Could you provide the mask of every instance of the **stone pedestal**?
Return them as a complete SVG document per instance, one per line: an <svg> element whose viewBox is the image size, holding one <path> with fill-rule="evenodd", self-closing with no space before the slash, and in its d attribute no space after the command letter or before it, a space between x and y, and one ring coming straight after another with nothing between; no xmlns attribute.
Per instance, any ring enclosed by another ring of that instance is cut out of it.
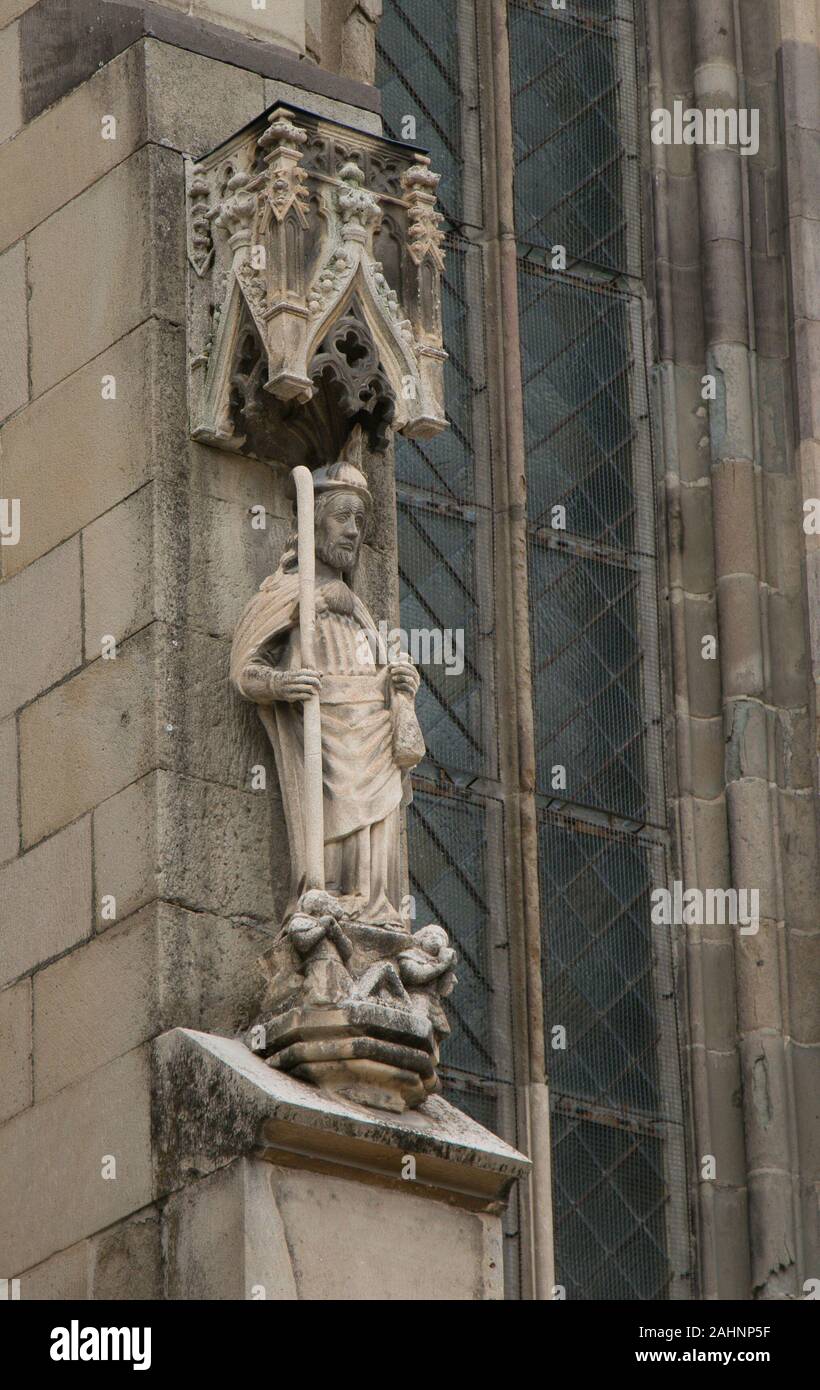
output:
<svg viewBox="0 0 820 1390"><path fill-rule="evenodd" d="M271 1068L239 1042L178 1028L160 1037L154 1047L153 1105L157 1188L170 1194L164 1208L167 1292L171 1298L366 1300L482 1300L503 1298L501 1215L513 1180L529 1170L529 1161L436 1095L403 1116L370 1109Z"/></svg>

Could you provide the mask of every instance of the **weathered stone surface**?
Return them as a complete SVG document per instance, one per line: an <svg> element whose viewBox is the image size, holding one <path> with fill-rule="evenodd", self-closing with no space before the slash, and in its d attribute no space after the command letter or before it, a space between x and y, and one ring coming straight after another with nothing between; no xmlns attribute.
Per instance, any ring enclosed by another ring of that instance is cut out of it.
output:
<svg viewBox="0 0 820 1390"><path fill-rule="evenodd" d="M382 134L382 119L377 113L316 93L308 91L276 79L265 79L265 108L280 102L289 103L353 128L376 134Z"/></svg>
<svg viewBox="0 0 820 1390"><path fill-rule="evenodd" d="M0 422L28 401L28 333L25 244L21 242L0 255L0 312L3 322L3 333L0 339Z"/></svg>
<svg viewBox="0 0 820 1390"><path fill-rule="evenodd" d="M734 949L731 941L704 941L700 948L700 959L702 967L703 999L703 1023L705 1036L709 1041L710 1048L732 1051L736 1043L737 1028L735 998Z"/></svg>
<svg viewBox="0 0 820 1390"><path fill-rule="evenodd" d="M812 785L812 760L813 722L808 709L794 711L786 710L777 710L774 734L775 780L778 786L793 790L809 790Z"/></svg>
<svg viewBox="0 0 820 1390"><path fill-rule="evenodd" d="M695 796L706 799L717 797L722 793L724 782L724 735L722 717L708 718L688 718L687 723L689 758L687 765L679 767L680 786L682 790L692 792Z"/></svg>
<svg viewBox="0 0 820 1390"><path fill-rule="evenodd" d="M12 657L0 664L0 718L22 706L78 667L82 660L81 609L81 566L79 541L74 537L4 582L0 588L0 648ZM36 518L30 518L28 524L36 526Z"/></svg>
<svg viewBox="0 0 820 1390"><path fill-rule="evenodd" d="M162 920L155 904L119 925L110 926L107 931L34 975L34 1090L37 1103L104 1064L128 1052L172 1022L191 1020L196 1007L196 976L186 934L173 932L173 924Z"/></svg>
<svg viewBox="0 0 820 1390"><path fill-rule="evenodd" d="M0 722L0 771L2 775L2 795L0 795L0 864L16 855L19 848L19 802L17 768L17 728L16 721L13 717Z"/></svg>
<svg viewBox="0 0 820 1390"><path fill-rule="evenodd" d="M733 574L718 579L718 606L720 618L720 661L724 696L763 696L764 682L760 607L761 603L760 585L756 576Z"/></svg>
<svg viewBox="0 0 820 1390"><path fill-rule="evenodd" d="M172 687L168 707L169 717L175 728L172 756L174 767L190 776L202 778L244 791L251 791L252 767L264 766L267 772L267 796L278 800L279 793L273 755L255 708L238 697L229 680L230 650L228 643L189 629L178 650L176 668L178 680ZM261 790L256 794L264 800L266 792Z"/></svg>
<svg viewBox="0 0 820 1390"><path fill-rule="evenodd" d="M147 1208L89 1240L89 1277L90 1297L94 1300L130 1301L159 1299L163 1297L163 1278L160 1218L156 1208Z"/></svg>
<svg viewBox="0 0 820 1390"><path fill-rule="evenodd" d="M97 1301L102 1300L123 1301L159 1299L163 1297L162 1265L159 1215L154 1208L149 1207L96 1236L81 1241L20 1274L21 1300Z"/></svg>
<svg viewBox="0 0 820 1390"><path fill-rule="evenodd" d="M274 843L286 844L281 808L269 791L241 792L160 770L145 777L103 802L94 813L95 857L98 893L114 893L121 918L157 897L171 899L195 911L265 923L274 918L287 892L288 865L280 855L274 865L272 894L270 814L278 814L273 834Z"/></svg>
<svg viewBox="0 0 820 1390"><path fill-rule="evenodd" d="M300 55L304 52L304 22L305 0L277 0L276 4L257 9L252 7L247 0L158 0L163 5L230 28L252 37L287 48Z"/></svg>
<svg viewBox="0 0 820 1390"><path fill-rule="evenodd" d="M717 1271L717 1286L711 1297L732 1300L748 1300L750 1284L750 1262L748 1220L748 1202L745 1188L723 1188L711 1183L701 1183L701 1193L705 1187L707 1192L703 1207L705 1219L703 1237L704 1249L709 1249Z"/></svg>
<svg viewBox="0 0 820 1390"><path fill-rule="evenodd" d="M805 437L820 439L820 322L803 318L794 325L794 341L795 367L803 388L798 395L798 408L800 432Z"/></svg>
<svg viewBox="0 0 820 1390"><path fill-rule="evenodd" d="M674 395L676 460L681 481L694 483L709 476L710 456L708 446L709 438L706 408L701 396L703 369L693 370L676 364L668 370L672 373Z"/></svg>
<svg viewBox="0 0 820 1390"><path fill-rule="evenodd" d="M115 659L98 658L78 674L26 708L20 719L21 786L23 841L28 845L82 814L151 770L157 757L157 712L155 698L157 675L157 650L162 637L155 623L122 644Z"/></svg>
<svg viewBox="0 0 820 1390"><path fill-rule="evenodd" d="M743 1127L737 1124L737 1112L742 1108L740 1071L737 1054L707 1051L704 1062L708 1091L708 1127L698 1125L698 1133L710 1135L711 1151L716 1160L716 1185L723 1187L743 1184L746 1179L745 1154L743 1143Z"/></svg>
<svg viewBox="0 0 820 1390"><path fill-rule="evenodd" d="M820 932L815 926L804 932L792 927L789 932L789 955L788 959L790 1008L792 1033L796 1046L809 1047L820 1043Z"/></svg>
<svg viewBox="0 0 820 1390"><path fill-rule="evenodd" d="M713 536L712 495L710 487L699 486L682 486L679 491L683 551L681 563L681 577L683 586L688 592L707 595L713 592L715 583L715 557Z"/></svg>
<svg viewBox="0 0 820 1390"><path fill-rule="evenodd" d="M99 917L101 898L110 895L115 896L119 918L124 919L160 895L159 820L160 800L157 781L165 774L151 772L100 803L93 812L93 826L96 888L95 920L99 929L105 925Z"/></svg>
<svg viewBox="0 0 820 1390"><path fill-rule="evenodd" d="M787 155L786 204L789 216L800 216L815 220L820 218L820 131L795 126L786 130L785 141Z"/></svg>
<svg viewBox="0 0 820 1390"><path fill-rule="evenodd" d="M704 241L734 240L743 243L743 226L738 214L742 206L742 178L741 169L742 157L736 149L704 147L703 159L708 159L708 170L701 169L698 181L699 199L698 204L701 234Z"/></svg>
<svg viewBox="0 0 820 1390"><path fill-rule="evenodd" d="M803 1293L798 1284L795 1252L791 1247L789 1235L793 1230L793 1181L791 1175L783 1172L750 1172L749 1181L749 1219L752 1266L752 1297L756 1299L767 1298L794 1298Z"/></svg>
<svg viewBox="0 0 820 1390"><path fill-rule="evenodd" d="M20 1296L23 1301L84 1301L89 1300L88 1273L89 1246L87 1241L82 1241L45 1259L30 1269L20 1272Z"/></svg>
<svg viewBox="0 0 820 1390"><path fill-rule="evenodd" d="M0 149L0 182L6 189L14 189L15 197L4 198L0 214L0 247L5 247L24 235L130 155L145 139L145 106L142 52L137 44L95 73L91 78L23 128L15 137ZM109 113L117 117L117 139L102 139L101 117Z"/></svg>
<svg viewBox="0 0 820 1390"><path fill-rule="evenodd" d="M0 1072L0 1124L32 1103L32 993L30 980L23 980L0 991L0 1054L2 1061Z"/></svg>
<svg viewBox="0 0 820 1390"><path fill-rule="evenodd" d="M154 490L150 484L136 492L85 528L82 538L85 648L89 661L100 655L103 636L113 636L119 644L158 615L159 604L155 601Z"/></svg>
<svg viewBox="0 0 820 1390"><path fill-rule="evenodd" d="M705 717L713 715L720 708L720 648L719 643L714 657L705 657L703 639L709 637L718 638L717 614L713 600L701 600L687 597L684 602L685 627L687 659L689 709L692 716Z"/></svg>
<svg viewBox="0 0 820 1390"><path fill-rule="evenodd" d="M728 459L754 459L754 431L752 407L749 354L746 347L734 341L730 341L711 346L707 355L707 372L716 378L716 399L709 403L709 426L712 445L713 461ZM745 269L743 275L743 301L745 305Z"/></svg>
<svg viewBox="0 0 820 1390"><path fill-rule="evenodd" d="M174 1299L259 1300L281 1301L298 1299L298 1293L288 1254L285 1231L271 1191L271 1171L268 1165L256 1160L239 1159L224 1169L190 1185L170 1198L163 1209L163 1226L170 1257L168 1264L168 1296Z"/></svg>
<svg viewBox="0 0 820 1390"><path fill-rule="evenodd" d="M715 528L715 552L718 571L722 575L737 573L758 574L759 570L757 528L755 524L748 525L746 519L755 520L756 506L756 475L752 462L732 460L716 464L712 471L712 489L716 517L720 519Z"/></svg>
<svg viewBox="0 0 820 1390"><path fill-rule="evenodd" d="M168 1248L172 1252L169 1273L170 1293L173 1298L345 1301L482 1301L503 1298L501 1235L499 1218L437 1205L432 1212L428 1200L411 1192L385 1191L337 1177L277 1167L251 1160L240 1160L172 1197L163 1210Z"/></svg>
<svg viewBox="0 0 820 1390"><path fill-rule="evenodd" d="M143 41L147 111L146 139L176 149L198 158L212 150L261 113L274 100L265 96L265 80L259 74L152 39Z"/></svg>
<svg viewBox="0 0 820 1390"><path fill-rule="evenodd" d="M179 214L183 197L183 169L179 154L147 145L37 227L28 240L32 350L32 391L36 396L73 372L153 314L180 324L184 315L184 229ZM72 256L64 255L65 246L72 246Z"/></svg>
<svg viewBox="0 0 820 1390"><path fill-rule="evenodd" d="M764 597L767 612L771 652L769 678L769 691L772 702L787 707L800 707L806 700L808 674L805 645L805 614L803 598L800 593L784 594L766 590Z"/></svg>
<svg viewBox="0 0 820 1390"><path fill-rule="evenodd" d="M90 1076L16 1116L0 1129L0 1244L10 1276L41 1262L56 1249L66 1248L147 1205L151 1200L150 1096L146 1053L139 1049L95 1070ZM116 1159L116 1178L103 1178L106 1155Z"/></svg>
<svg viewBox="0 0 820 1390"><path fill-rule="evenodd" d="M165 903L153 903L34 976L34 1088L37 1102L170 1027L185 1026L234 1031L248 1024L262 991L263 977L255 961L271 940L261 929L229 923L203 913L193 913Z"/></svg>
<svg viewBox="0 0 820 1390"><path fill-rule="evenodd" d="M755 889L759 891L759 908L761 917L777 920L776 888L771 830L772 826L768 811L768 785L761 779L746 778L728 785L726 793L732 862L732 884L738 888Z"/></svg>
<svg viewBox="0 0 820 1390"><path fill-rule="evenodd" d="M144 324L9 421L3 429L0 459L0 496L20 498L21 533L18 545L0 548L4 574L13 574L145 484L160 462L179 456L185 407L173 387L178 354L183 350L181 335L154 322ZM116 400L102 399L101 377L113 375L117 384Z"/></svg>
<svg viewBox="0 0 820 1390"><path fill-rule="evenodd" d="M28 9L38 2L38 0L0 0L0 27L7 25Z"/></svg>
<svg viewBox="0 0 820 1390"><path fill-rule="evenodd" d="M727 780L734 781L744 777L755 777L765 780L768 776L768 722L766 709L757 702L739 699L725 705L726 733L725 766Z"/></svg>
<svg viewBox="0 0 820 1390"><path fill-rule="evenodd" d="M91 828L89 818L77 822L0 869L0 898L4 907L0 937L0 984L5 984L64 951L91 933Z"/></svg>
<svg viewBox="0 0 820 1390"><path fill-rule="evenodd" d="M778 792L778 812L782 844L787 848L782 857L783 890L786 920L791 927L809 930L817 926L817 906L820 895L820 878L818 874L816 799L811 791L797 792L782 790Z"/></svg>
<svg viewBox="0 0 820 1390"><path fill-rule="evenodd" d="M289 867L280 851L272 861L272 843L268 809L269 793L237 791L195 778L179 779L178 794L171 804L163 846L169 868L167 882L169 893L180 905L229 917L242 917L264 925L273 923L284 905ZM273 843L281 847L286 841L278 836Z"/></svg>
<svg viewBox="0 0 820 1390"><path fill-rule="evenodd" d="M19 25L13 24L0 31L0 142L7 140L16 133L22 122L22 96L19 66Z"/></svg>
<svg viewBox="0 0 820 1390"><path fill-rule="evenodd" d="M415 1155L419 1187L465 1205L492 1207L503 1198L513 1178L529 1170L528 1160L439 1097L429 1098L421 1108L399 1115L367 1109L320 1091L271 1068L239 1042L177 1028L154 1043L154 1112L157 1119L157 1194L177 1187L194 1166L202 1176L262 1144L271 1162L298 1145L304 1157L315 1150L343 1171L347 1163L369 1168L400 1188L402 1155ZM178 1126L179 1096L185 1094L186 1126Z"/></svg>
<svg viewBox="0 0 820 1390"><path fill-rule="evenodd" d="M715 888L727 886L731 883L728 849L725 797L720 796L709 800L693 798L691 802L692 822L691 831L687 830L687 837L691 834L689 850L697 867L698 885L705 888Z"/></svg>
<svg viewBox="0 0 820 1390"><path fill-rule="evenodd" d="M277 505L274 472L268 469L254 493L255 501L248 504L193 491L191 498L191 525L199 543L193 548L187 592L187 619L191 626L203 632L230 640L249 593L254 591L275 566L275 557L284 546L291 524L289 513L278 515L271 509ZM258 529L251 524L261 514L252 512L251 507L265 507L265 529Z"/></svg>
<svg viewBox="0 0 820 1390"><path fill-rule="evenodd" d="M764 1029L769 1029L774 1036L783 1029L783 999L787 982L781 979L781 961L785 961L788 946L784 939L785 929L783 924L762 920L755 936L737 936L736 959L738 994L744 1029L753 1035Z"/></svg>

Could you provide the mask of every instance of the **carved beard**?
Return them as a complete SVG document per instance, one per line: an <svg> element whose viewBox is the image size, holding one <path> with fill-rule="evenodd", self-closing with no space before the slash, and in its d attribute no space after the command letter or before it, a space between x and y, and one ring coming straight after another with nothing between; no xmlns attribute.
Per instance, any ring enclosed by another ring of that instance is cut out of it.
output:
<svg viewBox="0 0 820 1390"><path fill-rule="evenodd" d="M351 572L355 567L358 557L359 548L357 544L350 550L337 543L336 544L321 540L317 536L316 545L316 552L319 558L332 569L347 573Z"/></svg>
<svg viewBox="0 0 820 1390"><path fill-rule="evenodd" d="M321 598L327 610L343 616L352 616L354 612L354 599L352 591L343 578L320 585ZM330 568L348 574L355 568L359 547L357 544L352 551L317 537L316 544L316 555Z"/></svg>

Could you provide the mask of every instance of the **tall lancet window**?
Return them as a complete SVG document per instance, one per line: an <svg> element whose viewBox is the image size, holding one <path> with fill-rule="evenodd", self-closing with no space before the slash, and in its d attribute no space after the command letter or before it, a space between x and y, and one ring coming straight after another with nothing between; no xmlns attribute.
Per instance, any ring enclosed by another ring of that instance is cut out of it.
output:
<svg viewBox="0 0 820 1390"><path fill-rule="evenodd" d="M379 40L379 80L389 134L431 149L448 233L444 312L450 430L428 445L401 440L396 449L403 629L416 644L425 686L419 708L429 744L409 818L417 919L442 921L459 945L461 983L445 1071L452 1100L531 1153L544 1131L533 1124L527 1082L549 1079L550 1111L547 1170L551 1173L556 1295L577 1300L689 1297L690 1264L675 938L670 929L651 926L650 894L671 877L664 760L657 538L643 255L640 35L631 0L509 0L500 34L497 4L465 0L386 0ZM539 1238L530 1198L522 1193L507 1222L508 1296L532 1296ZM504 207L510 169L517 273L510 276ZM527 507L516 507L515 437L522 441ZM523 611L510 597L514 587L529 594ZM530 898L522 863L536 866Z"/></svg>

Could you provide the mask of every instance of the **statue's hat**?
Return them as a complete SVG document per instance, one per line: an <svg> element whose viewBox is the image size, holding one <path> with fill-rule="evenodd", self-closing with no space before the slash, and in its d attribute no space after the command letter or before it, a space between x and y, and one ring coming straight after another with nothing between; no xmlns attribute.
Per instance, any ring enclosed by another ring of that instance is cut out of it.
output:
<svg viewBox="0 0 820 1390"><path fill-rule="evenodd" d="M355 425L343 452L342 458L336 462L315 469L312 474L315 495L334 491L352 493L363 498L369 512L372 508L373 500L364 473L351 461L354 457L361 463L362 449L362 426ZM291 482L291 494L295 493Z"/></svg>
<svg viewBox="0 0 820 1390"><path fill-rule="evenodd" d="M343 459L337 462L316 469L313 473L314 491L316 495L336 491L356 494L364 500L369 510L372 506L372 497L367 484L367 480L363 473L352 464Z"/></svg>

